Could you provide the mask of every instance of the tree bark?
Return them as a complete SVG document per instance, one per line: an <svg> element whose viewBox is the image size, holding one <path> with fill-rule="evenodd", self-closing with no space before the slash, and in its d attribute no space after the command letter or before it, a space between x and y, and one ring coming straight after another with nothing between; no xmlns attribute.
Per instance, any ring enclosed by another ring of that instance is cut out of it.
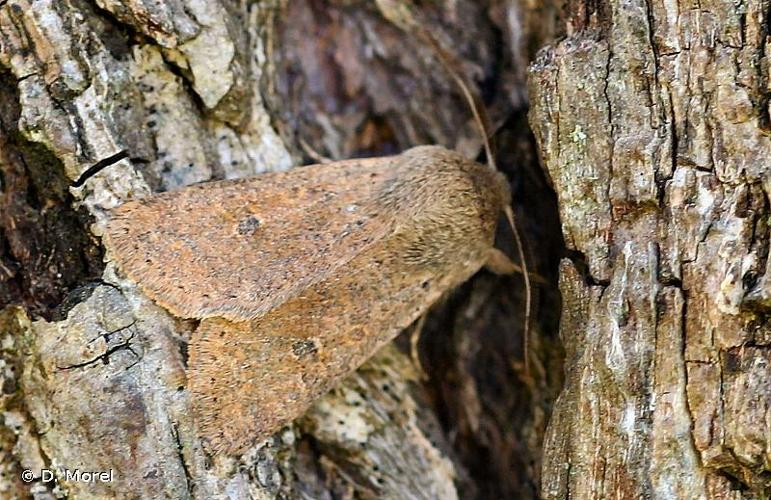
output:
<svg viewBox="0 0 771 500"><path fill-rule="evenodd" d="M545 443L542 494L546 498L767 498L770 493L771 436L770 419L771 392L769 336L768 230L771 144L769 137L769 2L686 2L607 1L571 3L565 39L544 50L531 68L529 87L531 99L530 121L545 165L559 198L561 222L570 257L562 261L560 284L563 300L561 336L566 348L566 385L555 407Z"/></svg>
<svg viewBox="0 0 771 500"><path fill-rule="evenodd" d="M129 199L198 182L291 168L318 157L342 158L393 153L417 144L438 143L475 156L481 143L465 101L431 49L405 28L419 22L460 62L466 77L484 97L498 131L499 165L510 176L524 233L530 237L531 269L554 281L562 249L554 198L542 174L526 124L525 67L535 48L555 36L557 11L550 1L537 5L511 0L426 2L418 7L407 1L95 0L0 0L0 181L2 185L0 228L0 332L2 336L2 469L0 485L4 497L133 498L339 498L471 498L536 497L539 478L541 440L562 376L561 348L555 337L560 297L548 285L538 290L540 307L531 328L530 375L523 370L522 277L499 278L483 272L436 307L419 339L425 376L404 353L404 337L381 352L296 422L239 458L211 460L203 451L191 418L185 377L186 343L197 324L173 318L102 261L100 238L110 209ZM114 471L113 482L85 483L66 478L60 470ZM58 483L45 483L38 478L44 468L58 471ZM30 484L21 479L23 468L38 475ZM502 230L501 246L512 246Z"/></svg>

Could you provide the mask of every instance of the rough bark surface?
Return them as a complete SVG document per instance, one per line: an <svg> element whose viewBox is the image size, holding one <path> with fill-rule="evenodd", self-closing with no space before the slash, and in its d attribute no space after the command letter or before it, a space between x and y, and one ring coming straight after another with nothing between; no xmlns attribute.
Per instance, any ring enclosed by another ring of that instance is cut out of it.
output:
<svg viewBox="0 0 771 500"><path fill-rule="evenodd" d="M530 122L538 139L542 158L558 195L563 232L571 257L562 261L560 286L564 303L561 333L566 349L566 383L551 420L545 446L542 493L547 498L767 498L771 491L771 351L769 347L769 194L771 190L771 139L769 135L769 64L771 5L768 1L726 2L607 1L571 3L565 39L543 51L531 68L529 87L531 100Z"/></svg>
<svg viewBox="0 0 771 500"><path fill-rule="evenodd" d="M3 361L0 495L4 497L133 498L286 498L450 498L535 497L540 469L540 446L551 405L562 380L561 352L555 337L559 303L555 290L542 287L530 354L532 374L522 371L521 277L499 278L483 273L451 296L427 322L420 341L425 377L399 349L388 347L292 425L238 459L209 459L201 448L190 413L185 377L186 341L196 324L175 319L102 263L99 238L109 210L125 200L210 179L241 177L302 164L320 155L335 158L391 153L420 143L438 143L475 155L480 143L465 102L436 58L407 28L418 22L462 63L462 70L483 96L499 129L500 165L510 176L532 250L531 267L554 279L561 248L554 200L539 169L524 119L526 65L535 48L554 35L555 7L511 0L426 2L417 7L405 1L91 0L0 0L0 229L0 328ZM90 484L59 478L58 485L20 482L21 469L115 470L115 482ZM500 244L505 248L512 238L503 231Z"/></svg>

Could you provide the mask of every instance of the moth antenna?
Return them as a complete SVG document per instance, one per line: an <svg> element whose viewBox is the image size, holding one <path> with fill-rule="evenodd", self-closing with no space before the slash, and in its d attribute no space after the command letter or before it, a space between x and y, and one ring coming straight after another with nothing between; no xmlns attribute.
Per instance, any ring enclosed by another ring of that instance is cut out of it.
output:
<svg viewBox="0 0 771 500"><path fill-rule="evenodd" d="M529 327L530 323L532 292L529 273L522 240L516 223L514 213L510 206L506 206L504 210L509 223L515 238L518 253L523 270L522 274L524 278L525 290L526 295L525 302L524 328L523 339L523 355L525 371L526 375L529 375L529 337L530 331Z"/></svg>
<svg viewBox="0 0 771 500"><path fill-rule="evenodd" d="M482 137L488 165L493 169L497 170L489 138L488 118L484 112L484 107L473 94L458 68L459 64L453 56L445 51L433 37L424 29L417 30L427 44L431 46L443 67L456 82L469 106ZM525 372L529 377L529 331L532 302L532 291L530 279L530 273L526 258L522 239L516 223L513 211L510 206L506 206L504 210L514 236L521 265L524 279L526 297L525 302L523 346L523 353Z"/></svg>
<svg viewBox="0 0 771 500"><path fill-rule="evenodd" d="M460 89L472 113L475 123L479 130L482 138L488 165L493 169L497 170L494 157L492 153L492 147L489 139L490 135L489 121L482 105L471 91L467 83L458 69L459 65L455 57L445 51L433 37L424 28L417 31L424 40L434 51L443 67L454 80Z"/></svg>

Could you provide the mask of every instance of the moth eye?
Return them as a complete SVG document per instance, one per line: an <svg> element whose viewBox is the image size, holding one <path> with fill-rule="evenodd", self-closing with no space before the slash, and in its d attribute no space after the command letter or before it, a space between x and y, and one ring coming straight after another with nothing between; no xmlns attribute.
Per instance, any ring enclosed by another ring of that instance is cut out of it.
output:
<svg viewBox="0 0 771 500"><path fill-rule="evenodd" d="M261 225L261 221L257 217L250 215L240 221L237 227L237 231L239 235L244 236L250 236L254 234L259 226Z"/></svg>
<svg viewBox="0 0 771 500"><path fill-rule="evenodd" d="M423 282L422 283L421 285L423 289L428 289L430 282L431 281L427 280Z"/></svg>

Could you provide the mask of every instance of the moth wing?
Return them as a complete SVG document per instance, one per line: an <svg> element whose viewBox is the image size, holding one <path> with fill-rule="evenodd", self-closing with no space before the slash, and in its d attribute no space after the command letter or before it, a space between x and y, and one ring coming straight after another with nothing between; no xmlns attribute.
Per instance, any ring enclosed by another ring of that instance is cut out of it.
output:
<svg viewBox="0 0 771 500"><path fill-rule="evenodd" d="M191 392L193 414L210 451L238 455L258 439L263 439L305 411L313 401L336 384L422 314L445 293L466 280L488 261L494 241L496 222L504 200L496 190L498 174L445 150L426 147L405 152L382 196L389 208L400 220L394 230L312 285L254 320L235 323L217 318L205 319L194 332L188 347L188 388Z"/></svg>
<svg viewBox="0 0 771 500"><path fill-rule="evenodd" d="M188 347L188 387L192 395L193 411L200 431L213 453L240 454L256 441L266 438L293 419L305 412L312 402L337 384L428 309L445 292L461 283L482 266L487 255L485 245L475 232L470 231L469 243L458 252L448 250L437 259L411 261L404 257L430 234L411 231L397 233L364 250L351 261L351 265L340 268L294 297L254 320L234 323L217 318L204 319L195 331Z"/></svg>
<svg viewBox="0 0 771 500"><path fill-rule="evenodd" d="M129 202L117 208L107 226L104 241L113 261L155 301L177 316L189 318L220 317L235 321L255 318L327 276L367 247L393 230L395 216L382 209L378 194L388 185L396 157L372 159L344 161L306 167L244 179L202 184Z"/></svg>

